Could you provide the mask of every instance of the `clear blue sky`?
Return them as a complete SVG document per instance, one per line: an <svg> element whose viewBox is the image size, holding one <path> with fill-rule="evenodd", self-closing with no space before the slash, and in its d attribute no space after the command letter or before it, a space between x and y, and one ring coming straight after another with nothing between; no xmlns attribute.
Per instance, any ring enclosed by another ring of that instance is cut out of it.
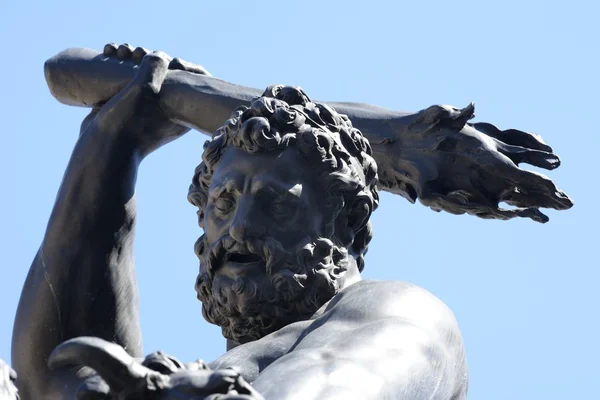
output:
<svg viewBox="0 0 600 400"><path fill-rule="evenodd" d="M0 34L2 45L0 113L2 136L0 151L1 197L0 357L9 360L13 319L21 287L42 236L65 167L86 110L63 106L50 97L42 70L44 60L67 47L101 48L106 42L129 42L202 64L217 77L261 89L274 82L301 86L315 99L368 102L394 109L415 111L436 103L464 106L475 100L477 120L540 133L562 158L563 166L549 174L577 203L567 212L549 211L550 223L543 225L526 220L499 222L434 212L385 193L374 216L375 238L366 259L365 278L409 281L430 290L454 310L466 341L471 380L470 399L590 399L600 383L598 229L600 220L593 204L600 195L598 180L598 138L599 6L593 1L401 2L397 1L331 2L319 1L203 2L112 1L4 2L0 5ZM146 353L160 348L183 359L214 359L225 350L219 329L203 322L193 286L198 264L191 248L199 235L194 208L186 202L187 187L202 151L203 135L193 132L157 152L143 162L138 182L139 216L136 256L141 295L141 311Z"/></svg>

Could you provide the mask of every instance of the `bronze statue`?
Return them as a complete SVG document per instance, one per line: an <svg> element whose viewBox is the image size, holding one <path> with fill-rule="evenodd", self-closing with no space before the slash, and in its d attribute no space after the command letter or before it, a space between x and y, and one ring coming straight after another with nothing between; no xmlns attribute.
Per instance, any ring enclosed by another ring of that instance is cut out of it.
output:
<svg viewBox="0 0 600 400"><path fill-rule="evenodd" d="M540 137L513 129L503 131L488 123L472 123L474 105L459 109L448 106L433 106L416 113L401 113L363 104L314 102L299 88L274 85L262 92L214 79L202 67L129 45L107 45L102 55L87 49L69 49L46 62L46 78L54 97L67 104L92 107L90 115L84 120L41 246L28 275L18 309L13 338L13 358L19 390L23 399L224 399L355 398L466 399L468 377L463 342L452 312L439 300L423 289L401 282L363 281L360 276L372 231L368 220L378 204L378 189L387 190L440 211L506 220L518 216L546 222L540 206L562 210L573 204L547 177L518 168L521 161L550 170L559 166L559 159ZM195 288L206 320L219 325L228 341L227 353L211 363L183 363L158 351L142 359L137 292L132 254L136 215L134 190L137 170L144 157L192 128L212 133L192 180L188 198L198 209L198 219L204 233L194 246L201 264ZM512 209L498 208L501 201L513 205Z"/></svg>

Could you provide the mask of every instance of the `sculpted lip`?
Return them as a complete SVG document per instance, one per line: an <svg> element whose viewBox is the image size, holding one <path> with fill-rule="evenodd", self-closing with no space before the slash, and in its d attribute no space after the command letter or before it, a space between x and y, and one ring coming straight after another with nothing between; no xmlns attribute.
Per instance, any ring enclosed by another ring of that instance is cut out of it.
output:
<svg viewBox="0 0 600 400"><path fill-rule="evenodd" d="M246 253L228 252L225 256L221 265L221 272L232 277L261 275L265 273L265 264L263 259L259 256L253 253Z"/></svg>
<svg viewBox="0 0 600 400"><path fill-rule="evenodd" d="M262 258L256 254L251 253L247 253L229 252L225 257L225 263L229 262L233 263L242 264L250 264L262 261Z"/></svg>

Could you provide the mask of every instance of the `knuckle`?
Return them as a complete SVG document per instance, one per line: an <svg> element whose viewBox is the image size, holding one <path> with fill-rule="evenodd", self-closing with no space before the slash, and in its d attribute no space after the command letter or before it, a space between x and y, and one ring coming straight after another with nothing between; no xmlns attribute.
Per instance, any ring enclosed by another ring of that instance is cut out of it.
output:
<svg viewBox="0 0 600 400"><path fill-rule="evenodd" d="M162 55L153 53L149 53L144 56L142 61L145 63L149 63L151 65L155 67L159 67L163 65L168 65L169 61L164 57Z"/></svg>
<svg viewBox="0 0 600 400"><path fill-rule="evenodd" d="M132 47L129 45L125 43L125 44L120 45L117 50L117 56L122 59L123 59L131 57L132 51Z"/></svg>
<svg viewBox="0 0 600 400"><path fill-rule="evenodd" d="M156 51L152 53L155 57L165 60L169 59L169 58L166 53L165 53L161 51Z"/></svg>
<svg viewBox="0 0 600 400"><path fill-rule="evenodd" d="M111 56L115 55L117 51L117 47L116 44L112 43L109 43L105 45L103 49L103 54L106 56Z"/></svg>
<svg viewBox="0 0 600 400"><path fill-rule="evenodd" d="M145 54L144 58L147 60L156 60L161 59L154 52L150 52L150 53Z"/></svg>
<svg viewBox="0 0 600 400"><path fill-rule="evenodd" d="M142 47L138 47L133 51L132 56L133 58L139 61L140 60L145 56L148 54L148 50Z"/></svg>

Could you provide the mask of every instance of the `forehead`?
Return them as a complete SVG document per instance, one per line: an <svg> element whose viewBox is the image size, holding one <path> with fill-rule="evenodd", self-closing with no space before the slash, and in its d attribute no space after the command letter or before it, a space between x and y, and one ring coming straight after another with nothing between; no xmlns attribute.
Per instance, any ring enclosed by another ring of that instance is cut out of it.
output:
<svg viewBox="0 0 600 400"><path fill-rule="evenodd" d="M215 169L211 182L210 190L226 186L232 189L234 185L237 190L247 189L251 186L256 189L263 188L290 190L299 185L304 188L309 188L320 191L322 182L318 178L317 173L298 153L295 148L287 148L283 151L263 152L251 154L239 149L231 147L225 150Z"/></svg>

